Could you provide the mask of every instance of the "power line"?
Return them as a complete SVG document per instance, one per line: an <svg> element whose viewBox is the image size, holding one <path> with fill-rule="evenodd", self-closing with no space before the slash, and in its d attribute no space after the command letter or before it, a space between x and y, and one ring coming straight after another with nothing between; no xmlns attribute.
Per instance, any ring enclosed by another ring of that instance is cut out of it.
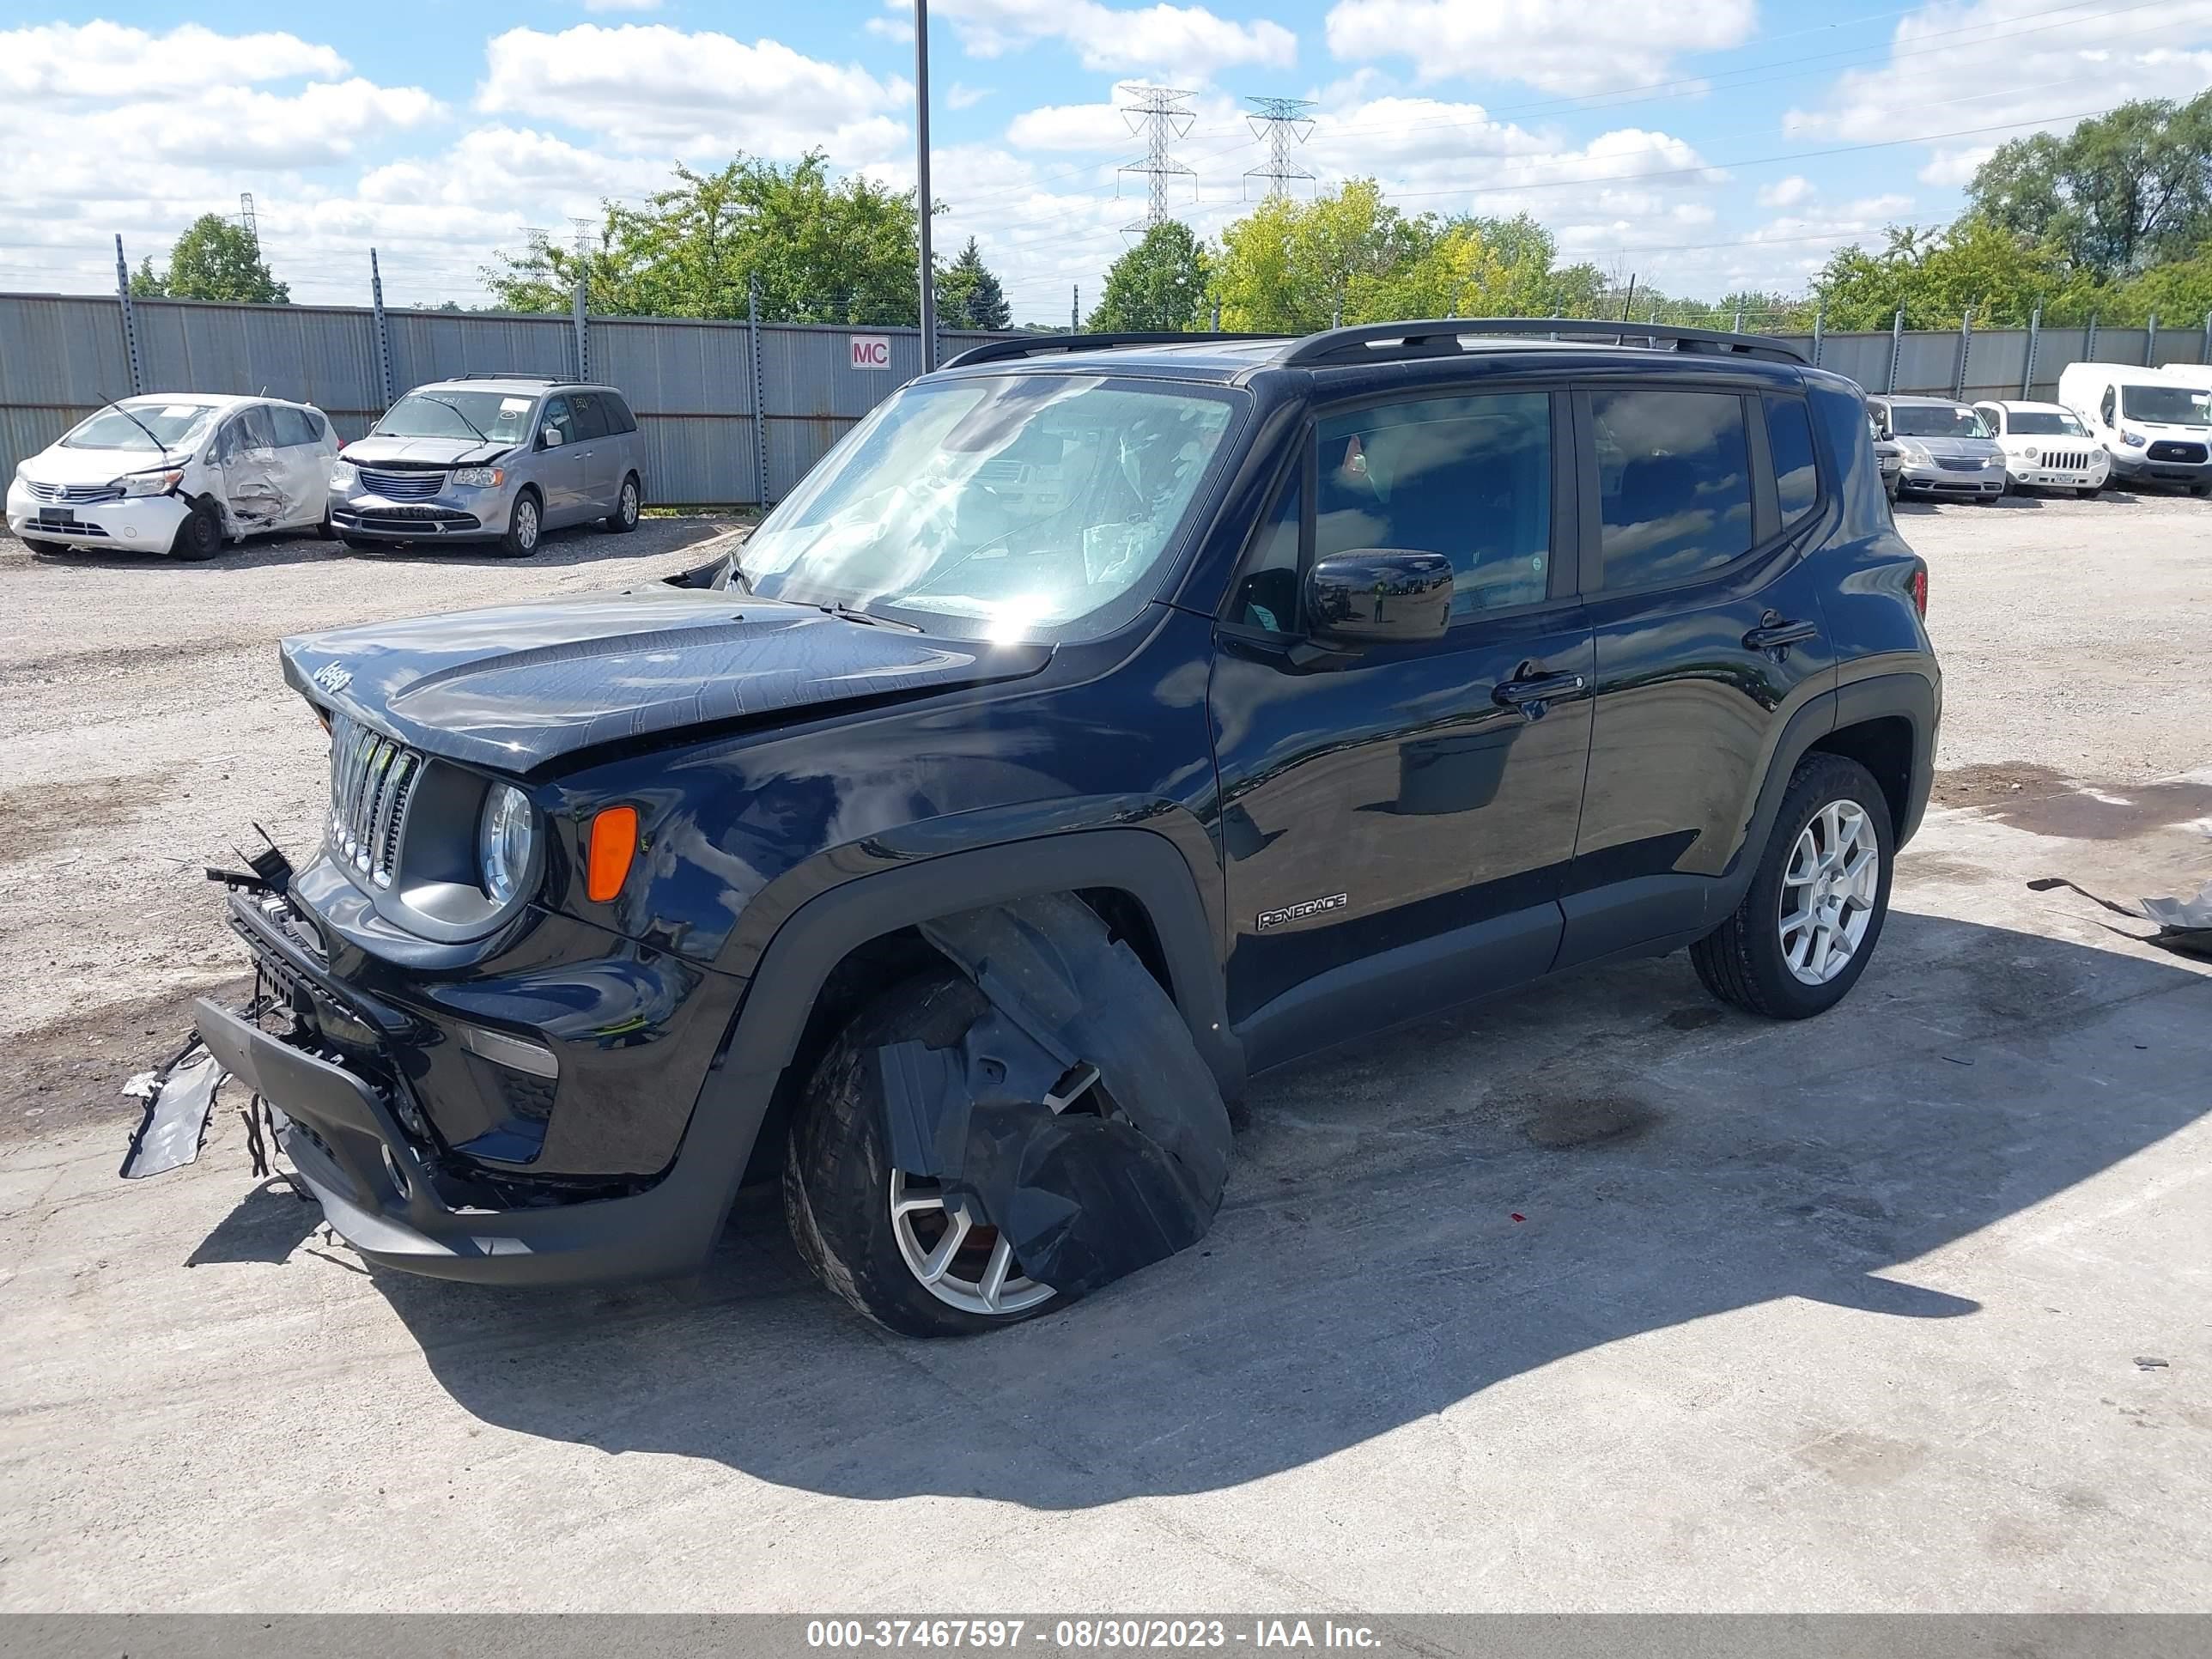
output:
<svg viewBox="0 0 2212 1659"><path fill-rule="evenodd" d="M1127 164L1116 171L1145 174L1148 180L1148 204L1145 220L1127 228L1147 231L1169 221L1166 191L1168 179L1177 175L1196 177L1192 168L1175 160L1169 153L1170 143L1188 134L1196 115L1187 105L1194 94L1187 90L1160 87L1133 86L1127 89L1135 102L1121 106L1133 131L1140 132L1146 139L1147 153L1144 162Z"/></svg>
<svg viewBox="0 0 2212 1659"><path fill-rule="evenodd" d="M1256 106L1256 112L1247 118L1252 131L1268 144L1268 160L1264 165L1246 170L1245 179L1260 178L1267 180L1267 197L1288 197L1292 180L1315 180L1313 171L1291 160L1291 143L1304 143L1316 124L1306 112L1318 106L1316 100L1249 96L1245 100Z"/></svg>

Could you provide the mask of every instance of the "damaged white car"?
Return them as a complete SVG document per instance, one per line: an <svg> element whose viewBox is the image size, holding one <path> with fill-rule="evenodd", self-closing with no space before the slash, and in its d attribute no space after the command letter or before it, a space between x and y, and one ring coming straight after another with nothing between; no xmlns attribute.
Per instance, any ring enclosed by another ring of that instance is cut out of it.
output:
<svg viewBox="0 0 2212 1659"><path fill-rule="evenodd" d="M108 404L18 466L7 494L9 527L34 551L92 546L120 547L200 561L251 534L313 529L328 537L327 489L338 446L325 416L313 406L270 398L179 393L136 397Z"/></svg>

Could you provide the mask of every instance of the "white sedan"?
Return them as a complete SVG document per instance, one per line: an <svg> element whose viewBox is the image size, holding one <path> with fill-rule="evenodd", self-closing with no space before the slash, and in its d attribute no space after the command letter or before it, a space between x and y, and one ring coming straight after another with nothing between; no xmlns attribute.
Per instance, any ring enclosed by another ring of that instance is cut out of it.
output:
<svg viewBox="0 0 2212 1659"><path fill-rule="evenodd" d="M313 406L270 398L183 393L133 397L99 409L52 446L19 464L5 497L8 526L34 551L76 547L125 548L204 560L251 533L315 529L326 533L328 481L338 449L328 420Z"/></svg>
<svg viewBox="0 0 2212 1659"><path fill-rule="evenodd" d="M2023 401L1990 401L1975 404L2005 454L2008 486L2068 489L2087 498L2104 488L2110 474L2110 457L2073 413L2057 404Z"/></svg>

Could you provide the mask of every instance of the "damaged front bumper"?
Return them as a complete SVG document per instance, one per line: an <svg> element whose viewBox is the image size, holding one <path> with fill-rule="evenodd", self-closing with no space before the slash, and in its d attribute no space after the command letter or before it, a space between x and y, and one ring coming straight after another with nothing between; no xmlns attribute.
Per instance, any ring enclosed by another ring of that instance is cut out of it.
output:
<svg viewBox="0 0 2212 1659"><path fill-rule="evenodd" d="M176 495L141 496L95 503L65 504L41 502L20 480L9 486L5 513L9 528L18 538L77 546L114 547L165 552L175 543L179 529L189 515L190 507Z"/></svg>
<svg viewBox="0 0 2212 1659"><path fill-rule="evenodd" d="M535 1175L521 1162L458 1152L443 1127L477 1103L450 1097L458 1068L532 1063L530 1043L509 1036L509 1051L480 1040L501 1035L388 1004L334 976L311 943L314 931L283 897L237 896L231 902L232 923L249 945L284 1031L202 1000L194 1018L202 1042L228 1072L274 1109L277 1144L334 1230L372 1263L434 1277L498 1284L602 1283L695 1272L714 1249L768 1104L766 1092L702 1066L708 1075L672 1157L657 1176L601 1178Z"/></svg>
<svg viewBox="0 0 2212 1659"><path fill-rule="evenodd" d="M332 495L330 507L331 522L341 533L359 538L398 542L441 538L477 538L505 535L512 513L513 495L508 489L446 490L427 499L399 501L364 491Z"/></svg>

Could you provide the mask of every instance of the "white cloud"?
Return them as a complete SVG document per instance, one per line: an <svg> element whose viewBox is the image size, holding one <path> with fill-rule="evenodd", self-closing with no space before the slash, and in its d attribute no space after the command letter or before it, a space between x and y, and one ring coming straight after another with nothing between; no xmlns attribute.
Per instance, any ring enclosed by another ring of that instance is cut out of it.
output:
<svg viewBox="0 0 2212 1659"><path fill-rule="evenodd" d="M994 95L994 88L969 87L955 81L947 88L944 94L944 101L949 108L957 111L972 107Z"/></svg>
<svg viewBox="0 0 2212 1659"><path fill-rule="evenodd" d="M184 25L159 36L105 21L80 25L52 24L0 32L0 91L15 97L111 103L143 95L189 98L194 87L209 83L241 85L310 76L331 78L346 74L348 64L335 50L283 33L224 36L197 25Z"/></svg>
<svg viewBox="0 0 2212 1659"><path fill-rule="evenodd" d="M1297 36L1271 20L1240 24L1200 7L1158 3L1134 9L1119 9L1092 0L937 0L936 13L951 24L963 48L975 58L994 58L1047 40L1060 40L1074 49L1084 66L1091 70L1158 71L1203 82L1224 67L1248 64L1286 70L1296 62ZM902 10L908 0L886 0L886 4Z"/></svg>
<svg viewBox="0 0 2212 1659"><path fill-rule="evenodd" d="M1796 205L1810 198L1816 191L1809 180L1800 175L1793 174L1763 186L1758 191L1757 200L1760 206L1784 208Z"/></svg>
<svg viewBox="0 0 2212 1659"><path fill-rule="evenodd" d="M1565 15L1552 0L1339 0L1327 15L1327 38L1333 55L1346 62L1403 58L1423 83L1457 76L1483 82L1510 77L1554 93L1583 94L1662 80L1674 56L1735 47L1750 38L1756 21L1755 0L1711 0L1692 6L1626 6Z"/></svg>
<svg viewBox="0 0 2212 1659"><path fill-rule="evenodd" d="M909 18L882 16L871 16L864 24L865 32L879 38L911 45L915 38L914 26Z"/></svg>
<svg viewBox="0 0 2212 1659"><path fill-rule="evenodd" d="M479 109L541 121L556 111L563 123L596 132L621 148L721 159L738 148L780 157L823 146L842 165L860 165L895 149L904 137L912 88L899 78L879 79L857 65L825 64L766 38L749 45L721 33L683 31L663 25L606 27L586 24L550 34L523 27L496 35L487 45L487 73L477 96Z"/></svg>
<svg viewBox="0 0 2212 1659"><path fill-rule="evenodd" d="M1888 61L1842 74L1821 101L1788 112L1784 129L1794 137L1867 143L1925 137L1929 151L1917 177L1931 185L1962 186L1999 143L2038 130L2069 131L2082 116L2136 98L2194 96L2212 79L2212 0L2176 0L2172 5L2095 17L2074 10L2052 17L2048 0L1935 0L1900 19L1891 35Z"/></svg>

